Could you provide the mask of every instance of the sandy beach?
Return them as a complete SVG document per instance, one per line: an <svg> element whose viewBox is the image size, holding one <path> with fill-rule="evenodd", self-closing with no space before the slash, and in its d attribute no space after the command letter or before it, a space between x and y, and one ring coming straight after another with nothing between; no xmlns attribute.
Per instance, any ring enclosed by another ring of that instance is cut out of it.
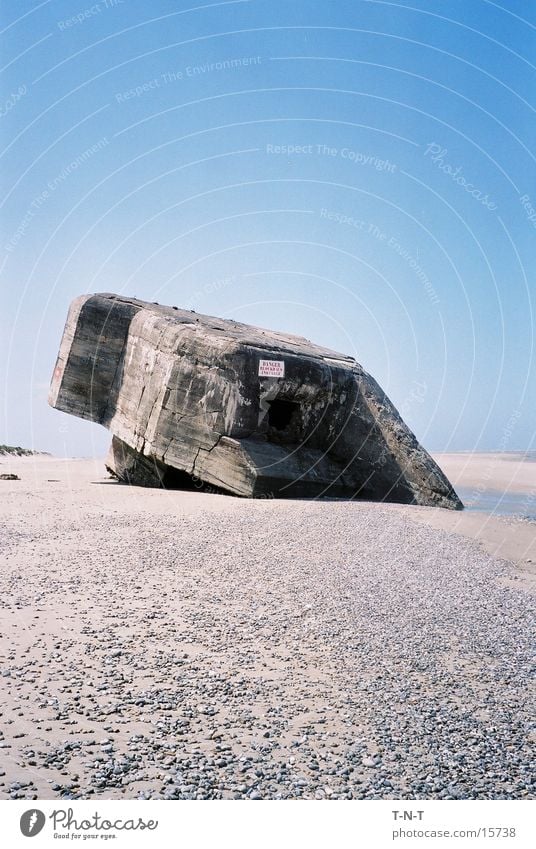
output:
<svg viewBox="0 0 536 849"><path fill-rule="evenodd" d="M503 493L523 493L534 497L528 501L536 500L536 452L530 452L526 454L515 452L491 453L476 453L465 452L439 454L433 455L453 484L466 489L473 488L476 492L488 489Z"/></svg>
<svg viewBox="0 0 536 849"><path fill-rule="evenodd" d="M534 798L529 725L535 709L529 698L536 552L536 523L529 520L536 483L536 463L513 455L440 455L436 458L456 487L513 494L527 509L508 515L358 502L246 500L219 495L126 487L108 479L102 461L0 457L0 473L17 473L20 481L0 481L1 621L1 798L165 798L169 799L384 798Z"/></svg>

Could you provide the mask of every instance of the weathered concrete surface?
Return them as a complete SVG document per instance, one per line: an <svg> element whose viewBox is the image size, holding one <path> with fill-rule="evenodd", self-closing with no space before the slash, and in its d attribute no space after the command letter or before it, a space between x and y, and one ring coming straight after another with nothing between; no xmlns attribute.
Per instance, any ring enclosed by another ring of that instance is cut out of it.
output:
<svg viewBox="0 0 536 849"><path fill-rule="evenodd" d="M78 297L71 305L51 386L49 403L58 409L103 424L115 435L107 465L119 478L135 484L169 486L199 481L242 496L307 497L326 495L462 508L461 502L443 473L409 430L384 392L354 359L313 344L303 338L110 294ZM261 376L261 361L275 361L285 376Z"/></svg>

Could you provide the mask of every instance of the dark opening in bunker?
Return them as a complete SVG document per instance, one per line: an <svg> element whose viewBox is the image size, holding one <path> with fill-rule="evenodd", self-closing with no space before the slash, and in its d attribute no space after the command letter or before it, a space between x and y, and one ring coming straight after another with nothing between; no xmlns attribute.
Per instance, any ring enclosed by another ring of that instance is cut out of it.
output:
<svg viewBox="0 0 536 849"><path fill-rule="evenodd" d="M269 402L268 423L271 428L282 431L286 429L290 424L294 413L299 410L299 403L278 399Z"/></svg>
<svg viewBox="0 0 536 849"><path fill-rule="evenodd" d="M186 472L167 465L162 478L162 486L166 489L171 489L190 490L194 489L194 481L192 476Z"/></svg>
<svg viewBox="0 0 536 849"><path fill-rule="evenodd" d="M169 490L176 490L206 492L225 494L230 494L219 487L213 486L186 472L167 465L162 480L162 487Z"/></svg>

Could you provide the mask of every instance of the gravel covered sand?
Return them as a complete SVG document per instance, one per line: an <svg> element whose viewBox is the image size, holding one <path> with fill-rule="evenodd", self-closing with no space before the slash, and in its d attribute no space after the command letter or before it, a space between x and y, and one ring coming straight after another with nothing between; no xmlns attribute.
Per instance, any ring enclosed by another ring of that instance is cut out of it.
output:
<svg viewBox="0 0 536 849"><path fill-rule="evenodd" d="M208 494L134 489L106 480L102 461L1 458L0 472L17 472L21 481L0 481L1 623L1 740L0 797L5 798L390 798L533 798L529 722L535 711L530 688L531 641L534 633L534 596L528 591L536 538L535 523L479 516L479 531L466 527L470 515L438 510L366 503L245 500ZM490 533L523 543L499 552L518 562L496 559L489 555Z"/></svg>

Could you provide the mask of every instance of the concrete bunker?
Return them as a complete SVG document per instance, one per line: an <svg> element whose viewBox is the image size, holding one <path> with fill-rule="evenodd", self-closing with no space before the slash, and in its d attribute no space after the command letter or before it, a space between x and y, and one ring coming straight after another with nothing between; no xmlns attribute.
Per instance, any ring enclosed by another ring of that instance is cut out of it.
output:
<svg viewBox="0 0 536 849"><path fill-rule="evenodd" d="M101 424L113 433L107 466L122 481L143 486L188 486L199 481L219 490L246 497L349 497L458 508L463 507L450 483L404 422L376 381L353 358L321 347L301 337L107 293L79 297L71 304L51 384L49 403L55 408Z"/></svg>

